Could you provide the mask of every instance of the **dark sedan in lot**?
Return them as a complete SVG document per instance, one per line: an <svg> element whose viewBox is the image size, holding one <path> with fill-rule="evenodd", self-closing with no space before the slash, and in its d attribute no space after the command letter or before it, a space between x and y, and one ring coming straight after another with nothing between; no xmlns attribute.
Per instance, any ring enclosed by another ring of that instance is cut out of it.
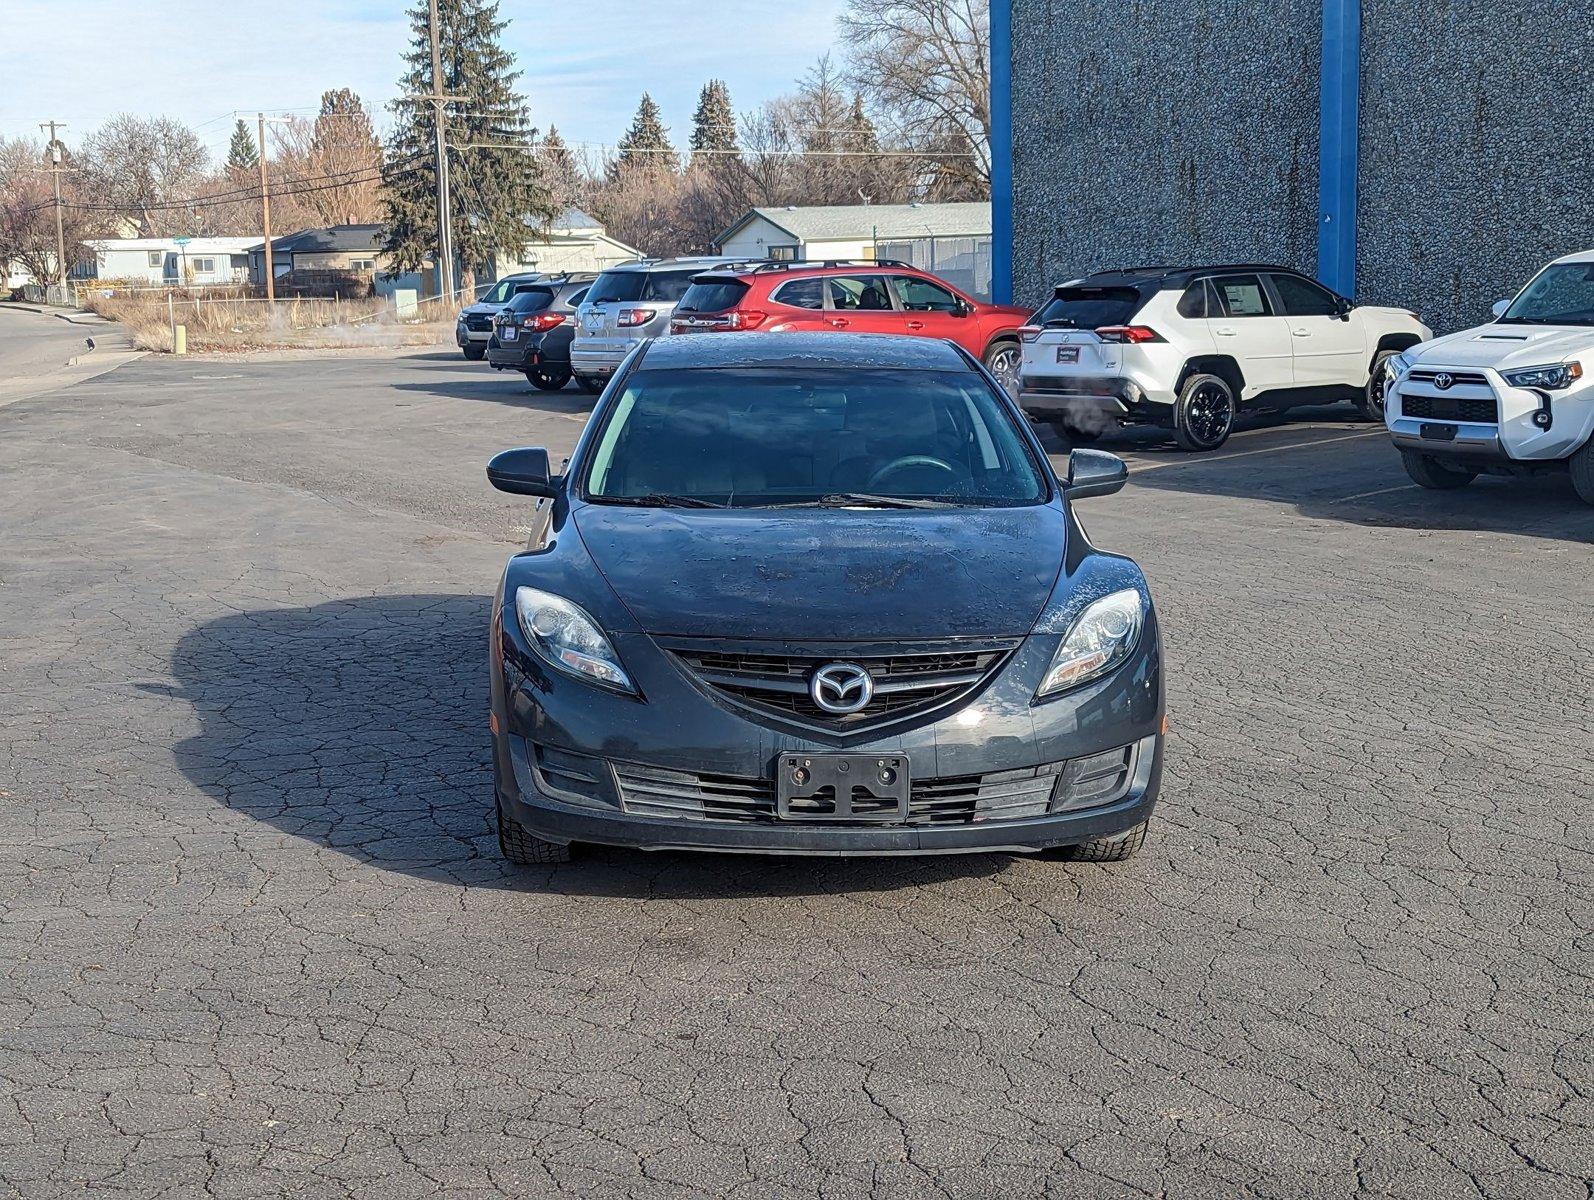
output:
<svg viewBox="0 0 1594 1200"><path fill-rule="evenodd" d="M571 378L570 349L575 330L575 312L596 276L590 273L553 276L517 293L496 316L487 360L494 369L522 371L533 386L541 390L559 390Z"/></svg>
<svg viewBox="0 0 1594 1200"><path fill-rule="evenodd" d="M510 559L494 604L490 642L491 708L500 846L512 862L562 862L574 844L824 855L1046 850L1098 861L1123 859L1140 847L1159 787L1165 721L1158 625L1142 571L1130 560L1090 545L1071 502L1119 490L1127 472L1115 456L1079 449L1060 481L1014 404L975 358L951 343L861 334L754 334L733 338L669 338L642 344L603 393L563 474L552 475L544 449L505 450L487 468L495 487L540 499L531 549Z"/></svg>

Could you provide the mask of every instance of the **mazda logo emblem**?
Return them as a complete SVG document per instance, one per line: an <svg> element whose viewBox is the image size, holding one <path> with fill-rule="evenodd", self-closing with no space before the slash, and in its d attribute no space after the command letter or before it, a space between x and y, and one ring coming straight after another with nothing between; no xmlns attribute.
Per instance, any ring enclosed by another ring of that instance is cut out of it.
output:
<svg viewBox="0 0 1594 1200"><path fill-rule="evenodd" d="M866 669L854 663L838 662L828 664L815 672L810 681L809 690L814 703L825 712L838 715L848 715L860 711L871 702L874 692L874 681Z"/></svg>
<svg viewBox="0 0 1594 1200"><path fill-rule="evenodd" d="M1436 388L1440 390L1447 390L1455 383L1454 378L1449 372L1439 372L1434 377L1433 381Z"/></svg>

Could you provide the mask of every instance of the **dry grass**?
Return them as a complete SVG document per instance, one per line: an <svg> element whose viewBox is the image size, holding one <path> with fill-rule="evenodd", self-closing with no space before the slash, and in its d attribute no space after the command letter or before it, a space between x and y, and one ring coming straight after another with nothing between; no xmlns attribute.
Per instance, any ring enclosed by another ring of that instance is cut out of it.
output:
<svg viewBox="0 0 1594 1200"><path fill-rule="evenodd" d="M137 348L166 353L173 349L172 320L185 328L189 351L214 351L353 346L423 346L449 341L455 309L433 303L422 304L415 320L399 322L391 302L381 300L283 299L273 304L241 294L220 297L213 288L200 295L174 295L170 308L165 292L84 295L84 307L124 325Z"/></svg>

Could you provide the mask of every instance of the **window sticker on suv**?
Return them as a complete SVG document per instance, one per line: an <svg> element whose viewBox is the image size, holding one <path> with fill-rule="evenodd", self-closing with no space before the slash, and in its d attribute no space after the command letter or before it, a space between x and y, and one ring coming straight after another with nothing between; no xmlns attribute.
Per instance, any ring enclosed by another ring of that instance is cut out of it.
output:
<svg viewBox="0 0 1594 1200"><path fill-rule="evenodd" d="M1270 315L1271 310L1259 278L1253 275L1216 279L1213 283L1227 315L1231 317L1261 316Z"/></svg>

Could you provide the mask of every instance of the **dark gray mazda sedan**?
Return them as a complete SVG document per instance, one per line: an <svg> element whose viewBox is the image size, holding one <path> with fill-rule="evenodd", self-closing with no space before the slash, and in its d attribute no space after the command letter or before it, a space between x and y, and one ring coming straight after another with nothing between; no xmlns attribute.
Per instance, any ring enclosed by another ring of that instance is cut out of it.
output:
<svg viewBox="0 0 1594 1200"><path fill-rule="evenodd" d="M1157 622L1143 574L1133 561L1091 546L1070 504L1121 489L1127 470L1115 456L1078 449L1060 482L1016 406L977 361L950 343L872 335L742 334L669 337L639 346L606 388L563 474L552 474L544 449L506 450L487 468L495 487L541 499L532 548L509 560L493 610L490 659L497 816L503 853L517 863L564 861L573 843L786 854L847 855L1049 850L1096 861L1124 859L1141 846L1160 780L1165 714Z"/></svg>

